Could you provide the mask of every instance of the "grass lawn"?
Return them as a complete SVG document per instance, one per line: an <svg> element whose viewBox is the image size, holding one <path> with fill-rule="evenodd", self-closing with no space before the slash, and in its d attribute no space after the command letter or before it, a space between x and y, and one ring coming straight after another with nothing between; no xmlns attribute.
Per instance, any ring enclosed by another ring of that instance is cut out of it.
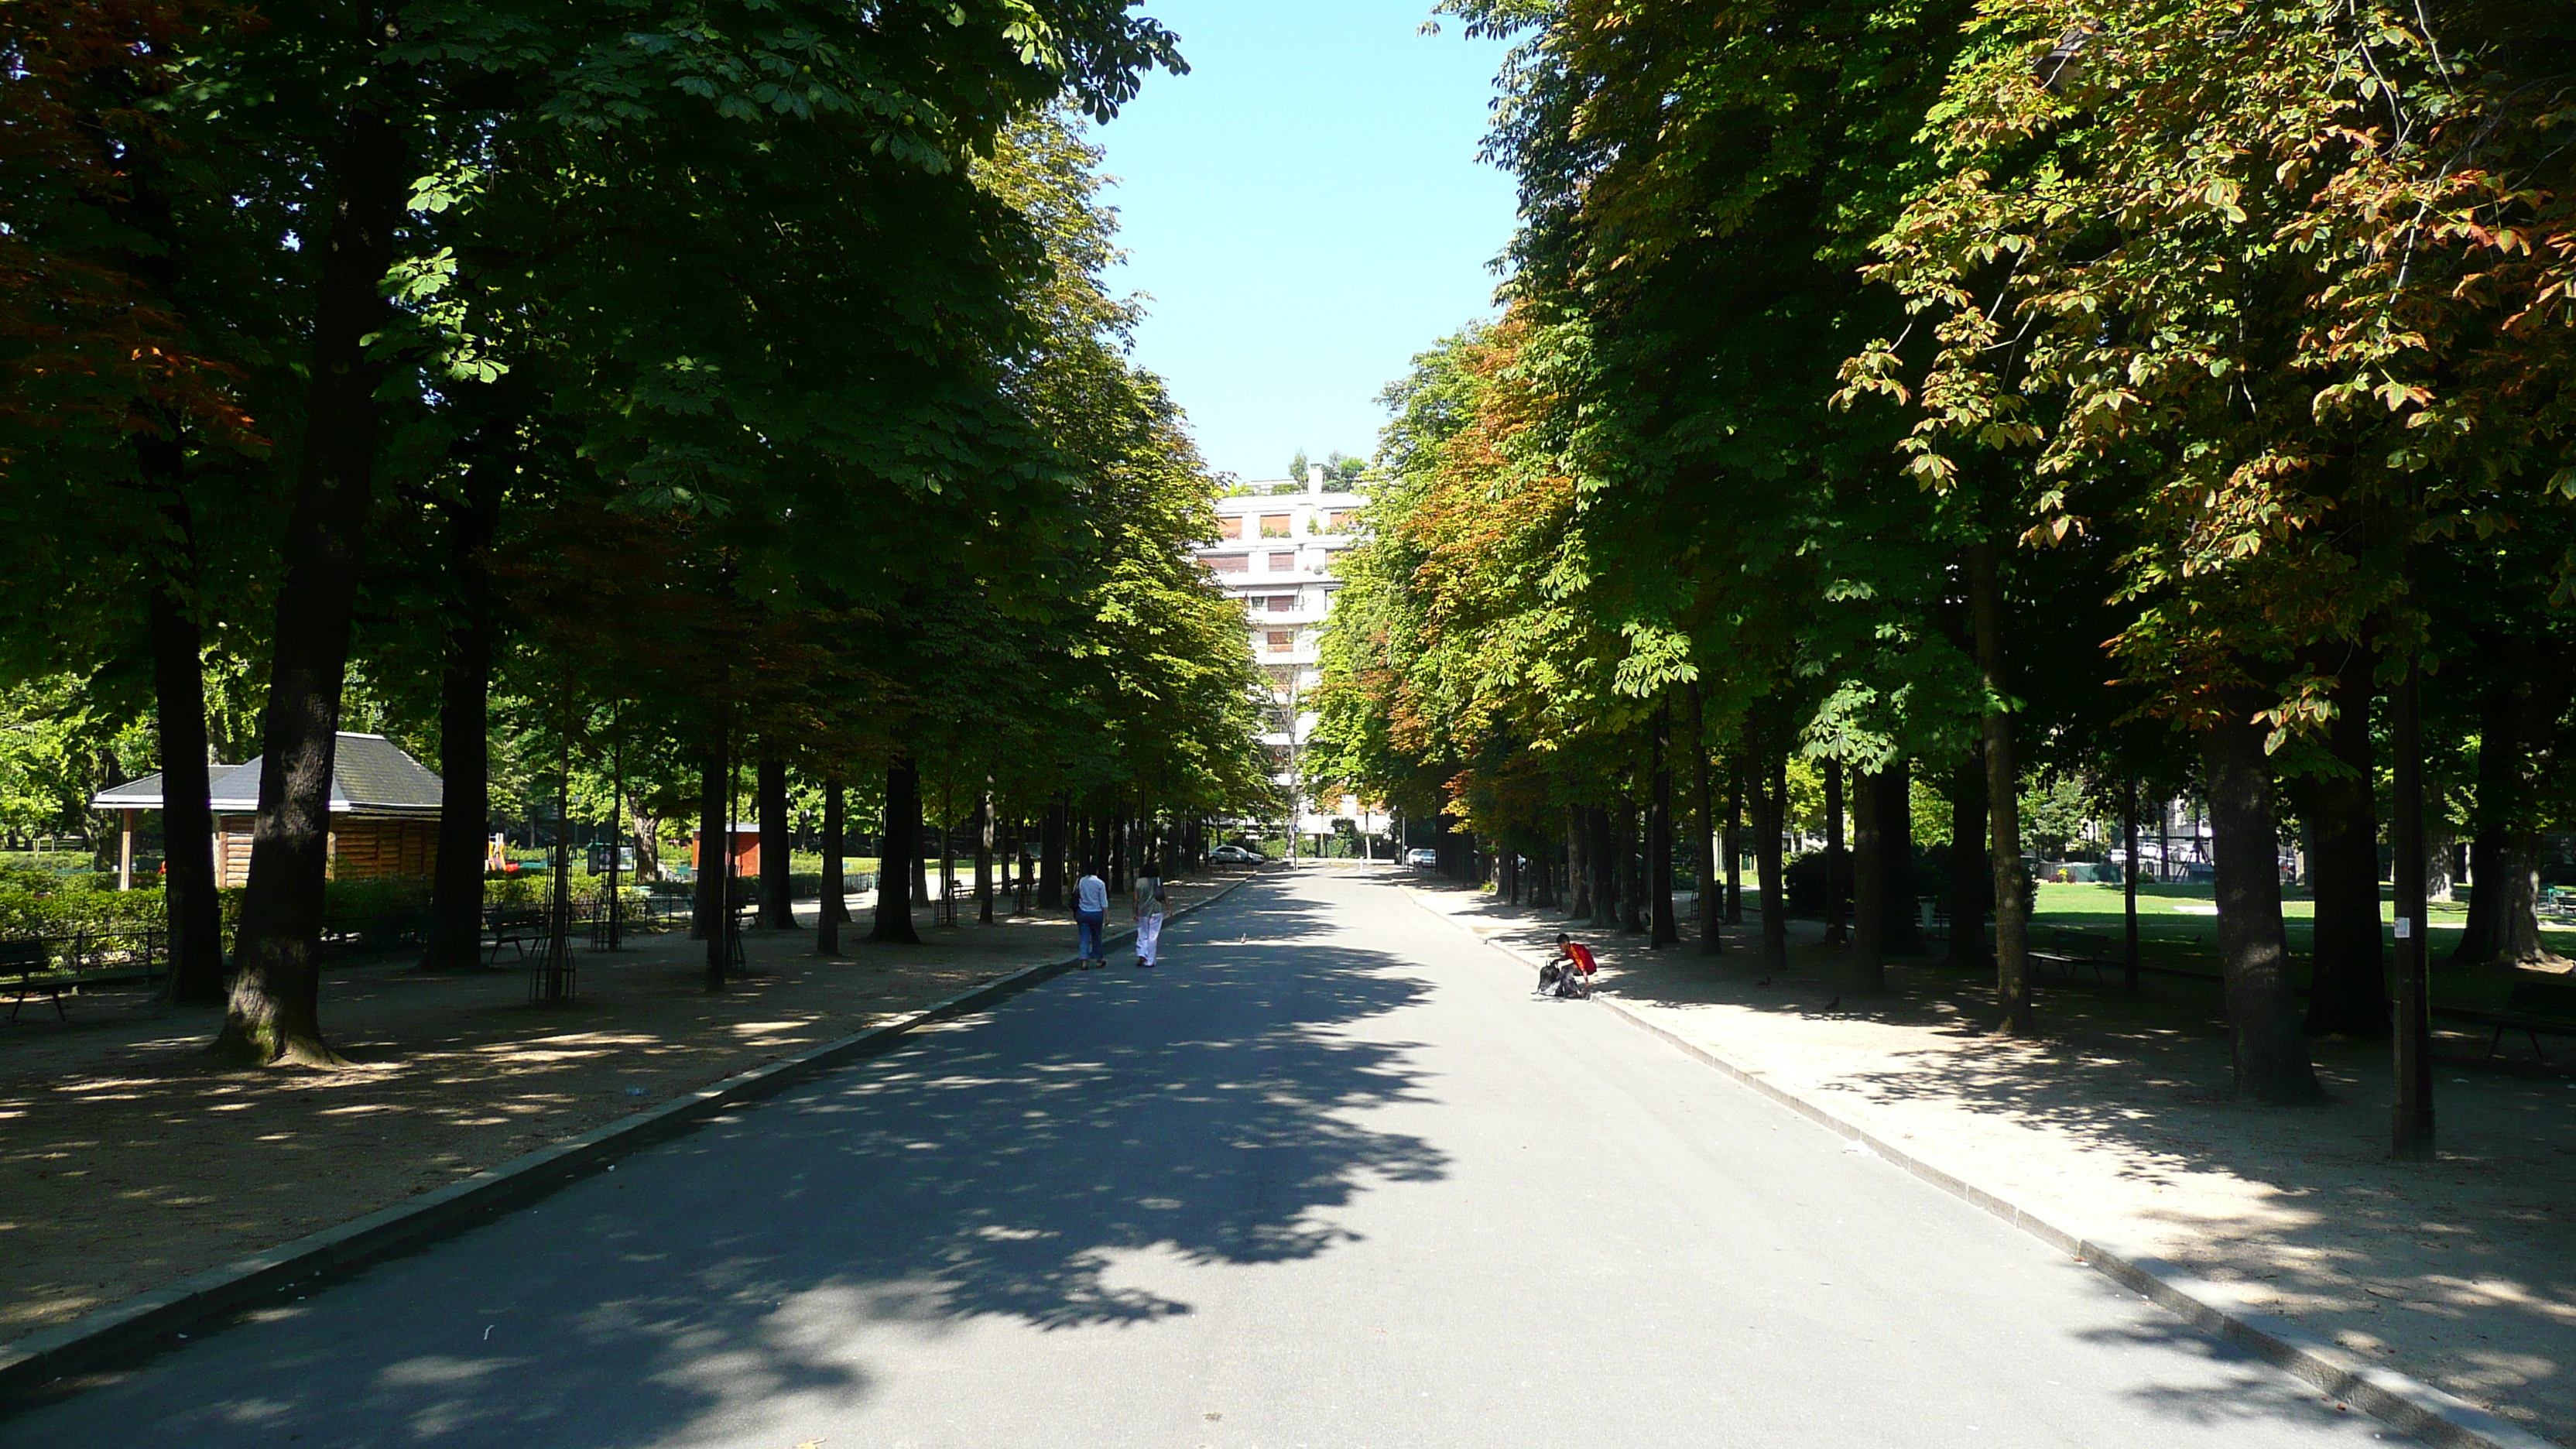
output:
<svg viewBox="0 0 2576 1449"><path fill-rule="evenodd" d="M823 869L821 853L795 853L791 856L790 873L800 875L819 875ZM854 876L862 873L875 874L879 868L879 859L875 857L844 856L844 875ZM972 855L962 857L966 869L971 876ZM936 857L932 857L932 867L936 869Z"/></svg>
<svg viewBox="0 0 2576 1449"><path fill-rule="evenodd" d="M2142 961L2206 971L2216 971L2214 889L2208 885L2141 884L2138 905ZM2123 924L2123 888L2116 884L2084 883L2069 884L2040 883L2033 925L2033 947L2047 950L2050 928L2078 928L2106 933L2117 940ZM2503 979L2490 972L2451 972L2442 967L2464 927L2465 905L2434 902L2429 908L2429 958L2434 967L2435 999L2442 1004L2477 1005L2503 993ZM2304 891L2284 890L2285 931L2295 974L2304 979L2307 954L2311 951L2313 903ZM2561 923L2542 923L2543 941L2561 954L2576 956L2576 929Z"/></svg>

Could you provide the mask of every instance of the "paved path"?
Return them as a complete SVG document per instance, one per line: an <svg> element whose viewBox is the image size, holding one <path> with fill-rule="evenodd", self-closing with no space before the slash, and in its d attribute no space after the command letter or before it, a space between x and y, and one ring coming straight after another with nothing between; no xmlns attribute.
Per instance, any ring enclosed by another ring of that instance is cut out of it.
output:
<svg viewBox="0 0 2576 1449"><path fill-rule="evenodd" d="M1385 877L1317 870L1269 877L1174 926L1162 970L1078 974L633 1159L494 1224L165 1354L122 1382L0 1424L0 1445L543 1446L547 1449L1064 1446L1370 1449L1374 1446L1795 1446L2223 1446L2351 1445L2396 1436L2197 1334L1995 1221L1865 1156L1593 1006L1533 1000L1511 964L1409 902Z"/></svg>

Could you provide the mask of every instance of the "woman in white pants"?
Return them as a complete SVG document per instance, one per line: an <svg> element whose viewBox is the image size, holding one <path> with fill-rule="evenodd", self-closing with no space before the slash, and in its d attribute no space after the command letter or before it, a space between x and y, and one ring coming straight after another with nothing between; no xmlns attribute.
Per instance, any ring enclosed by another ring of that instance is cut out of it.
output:
<svg viewBox="0 0 2576 1449"><path fill-rule="evenodd" d="M1151 968L1158 963L1159 937L1164 921L1167 902L1164 884L1154 866L1148 863L1135 880L1132 904L1135 916L1137 964L1141 968Z"/></svg>

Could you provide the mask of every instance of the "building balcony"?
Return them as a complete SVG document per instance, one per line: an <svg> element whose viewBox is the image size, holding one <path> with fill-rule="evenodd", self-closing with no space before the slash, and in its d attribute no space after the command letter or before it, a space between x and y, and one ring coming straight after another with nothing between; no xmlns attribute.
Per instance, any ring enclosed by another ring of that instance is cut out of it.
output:
<svg viewBox="0 0 2576 1449"><path fill-rule="evenodd" d="M1257 607L1262 601L1262 596L1255 594L1249 597L1247 612L1251 627L1256 630L1265 630L1273 628L1313 628L1323 623L1330 613L1327 605L1305 606L1290 610L1280 611Z"/></svg>
<svg viewBox="0 0 2576 1449"><path fill-rule="evenodd" d="M1265 586L1275 582L1292 579L1307 582L1331 579L1330 566L1332 558L1345 550L1338 548L1318 550L1312 556L1300 551L1297 560L1285 569L1271 568L1268 551L1256 547L1249 551L1237 547L1203 552L1199 556L1220 584L1230 589ZM1220 557L1245 559L1244 567L1232 570L1217 567L1214 561ZM1274 551L1285 553L1293 550L1283 547Z"/></svg>

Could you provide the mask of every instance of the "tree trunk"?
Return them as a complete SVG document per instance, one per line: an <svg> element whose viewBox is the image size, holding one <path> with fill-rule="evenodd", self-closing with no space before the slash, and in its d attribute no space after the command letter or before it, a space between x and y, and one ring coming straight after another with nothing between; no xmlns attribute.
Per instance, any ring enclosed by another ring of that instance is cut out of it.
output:
<svg viewBox="0 0 2576 1449"><path fill-rule="evenodd" d="M870 939L880 943L919 944L919 938L912 919L915 858L919 853L922 822L918 767L910 757L897 757L887 768L883 843L881 849L878 897Z"/></svg>
<svg viewBox="0 0 2576 1449"><path fill-rule="evenodd" d="M1954 772L1951 793L1953 816L1945 905L1951 925L1945 960L1949 966L1968 971L1981 971L1991 962L1985 926L1995 898L1987 845L1989 796L1982 745L1973 746Z"/></svg>
<svg viewBox="0 0 2576 1449"><path fill-rule="evenodd" d="M847 788L836 771L826 779L825 796L826 822L824 829L827 839L821 842L827 857L837 857L841 860L838 890L826 889L820 909L838 923L849 924L854 918L846 902L849 893L847 868L848 834L846 800ZM840 822L836 828L831 822L836 819ZM835 806L835 798L843 803ZM840 813L836 816L832 813L836 808Z"/></svg>
<svg viewBox="0 0 2576 1449"><path fill-rule="evenodd" d="M1990 863L1995 896L1997 994L2004 1032L2028 1036L2034 1029L2028 950L2030 908L2029 879L2021 855L2017 761L2010 717L2005 708L2005 671L2001 633L2002 601L1992 545L1981 540L1967 549L1976 649L1985 695L1981 724L1987 784Z"/></svg>
<svg viewBox="0 0 2576 1449"><path fill-rule="evenodd" d="M1002 816L997 805L995 809L995 889L998 898L1009 898L1016 901L1025 872L1021 868L1024 822L1015 814L1007 818ZM1016 903L1010 913L1017 913Z"/></svg>
<svg viewBox="0 0 2576 1449"><path fill-rule="evenodd" d="M915 831L907 848L906 859L910 862L912 874L912 900L919 902L931 901L929 866L933 857L924 839L930 828L922 805L916 765L915 780ZM939 920L939 910L933 909L934 925ZM940 833L944 847L945 835L944 828Z"/></svg>
<svg viewBox="0 0 2576 1449"><path fill-rule="evenodd" d="M2337 684L2337 713L2327 727L2331 755L2351 774L2340 778L2312 778L2305 782L2303 809L2313 834L2310 880L2314 902L2311 986L2306 1028L2311 1034L2380 1037L2388 1032L2391 1022L2379 894L2378 843L2370 714L2374 654L2356 647L2342 666Z"/></svg>
<svg viewBox="0 0 2576 1449"><path fill-rule="evenodd" d="M1889 911L1886 900L1889 878L1882 836L1883 815L1878 798L1885 776L1881 774L1858 774L1852 790L1854 929L1852 935L1852 969L1856 991L1872 995L1886 991Z"/></svg>
<svg viewBox="0 0 2576 1449"><path fill-rule="evenodd" d="M1623 934L1642 934L1646 928L1643 873L1639 856L1640 843L1639 814L1634 801L1623 790L1613 813L1613 848L1618 895L1618 927Z"/></svg>
<svg viewBox="0 0 2576 1449"><path fill-rule="evenodd" d="M2157 869L2157 880L2159 884L2169 883L2171 878L2170 859L2171 855L2170 838L2174 801L2170 798L2160 798L2157 803L2157 815L2156 828L2159 850Z"/></svg>
<svg viewBox="0 0 2576 1449"><path fill-rule="evenodd" d="M2567 706L2569 683L2563 671L2551 672L2531 639L2506 640L2482 701L2473 835L2470 850L2470 897L2465 930L2450 959L2456 964L2485 965L2508 971L2560 961L2541 944L2536 921L2537 876L2542 840L2533 802L2556 771L2555 724Z"/></svg>
<svg viewBox="0 0 2576 1449"><path fill-rule="evenodd" d="M1129 888L1128 867L1129 863L1128 820L1123 803L1111 816L1108 826L1108 873L1104 881L1113 897L1126 893Z"/></svg>
<svg viewBox="0 0 2576 1449"><path fill-rule="evenodd" d="M840 925L846 918L846 885L844 855L845 818L844 785L837 771L826 775L823 784L823 817L821 847L821 882L817 934L817 953L828 957L841 955Z"/></svg>
<svg viewBox="0 0 2576 1449"><path fill-rule="evenodd" d="M1721 954L1722 903L1718 898L1718 877L1715 869L1716 837L1704 697L1696 681L1689 688L1692 716L1694 861L1696 865L1696 926L1702 954Z"/></svg>
<svg viewBox="0 0 2576 1449"><path fill-rule="evenodd" d="M2505 860L2509 847L2504 829L2480 823L2473 832L2468 848L2469 869L2468 876L2469 899L2460 936L2448 960L2453 966L2488 965L2495 957L2497 908L2504 897L2503 882L2509 872ZM2488 748L2482 739L2481 756Z"/></svg>
<svg viewBox="0 0 2576 1449"><path fill-rule="evenodd" d="M286 544L262 737L264 763L239 956L218 1051L257 1063L343 1064L323 1039L318 1016L320 949L329 861L329 809L341 700L372 491L380 407L374 398L385 366L367 355L367 340L381 330L390 311L379 287L393 263L410 167L407 139L385 115L353 109L324 178L332 215L323 236L297 494Z"/></svg>
<svg viewBox="0 0 2576 1449"><path fill-rule="evenodd" d="M2480 740L2476 774L2476 805L2471 817L2473 828L2470 847L2470 898L2462 934L2449 960L2456 965L2488 965L2496 959L2509 868L2511 803L2517 791L2521 745L2517 732L2521 714L2515 694L2518 682L2509 671L2499 671L2483 691L2480 704Z"/></svg>
<svg viewBox="0 0 2576 1449"><path fill-rule="evenodd" d="M225 1001L220 902L212 855L213 820L209 804L210 780L200 632L169 578L155 583L149 597L149 636L154 672L159 750L163 766L164 892L169 931L170 999L176 1003L206 1005ZM177 444L154 438L175 454Z"/></svg>
<svg viewBox="0 0 2576 1449"><path fill-rule="evenodd" d="M2124 906L2123 957L2125 994L2134 997L2141 993L2141 963L2138 913L2139 783L2133 775L2126 783L2123 805L2123 890Z"/></svg>
<svg viewBox="0 0 2576 1449"><path fill-rule="evenodd" d="M955 866L956 830L953 812L953 790L943 790L943 812L938 831L940 850L940 908L936 916L940 924L950 927L957 926L957 875Z"/></svg>
<svg viewBox="0 0 2576 1449"><path fill-rule="evenodd" d="M1060 910L1065 904L1066 858L1069 847L1069 810L1065 802L1059 801L1048 806L1041 825L1038 902L1043 909Z"/></svg>
<svg viewBox="0 0 2576 1449"><path fill-rule="evenodd" d="M1924 949L1917 899L1911 823L1911 766L1904 760L1893 761L1878 779L1875 800L1879 813L1878 831L1882 862L1883 950L1889 955L1919 956Z"/></svg>
<svg viewBox="0 0 2576 1449"><path fill-rule="evenodd" d="M168 1000L179 1005L215 1005L226 1000L219 887L213 864L208 727L205 707L201 629L189 606L202 583L183 436L186 421L172 409L137 402L131 436L139 475L161 492L160 510L176 547L150 579L147 604L147 646L152 659L158 753L163 764L163 890L167 929ZM124 172L125 198L109 207L133 229L160 242L132 260L136 271L161 296L175 296L183 283L183 249L166 244L176 235L170 201L157 165L129 165Z"/></svg>
<svg viewBox="0 0 2576 1449"><path fill-rule="evenodd" d="M692 893L691 939L706 940L715 929L722 908L721 863L725 855L724 835L727 827L726 752L721 734L712 738L702 754L694 887Z"/></svg>
<svg viewBox="0 0 2576 1449"><path fill-rule="evenodd" d="M794 930L792 894L792 844L788 814L787 768L784 759L763 755L756 767L757 804L760 860L759 884L760 892L759 920L764 930Z"/></svg>
<svg viewBox="0 0 2576 1449"><path fill-rule="evenodd" d="M2540 885L2539 868L2545 841L2538 830L2516 830L2508 833L2502 857L2495 912L2490 924L2496 934L2492 965L2506 971L2563 965L2565 959L2548 949L2539 934L2537 915Z"/></svg>
<svg viewBox="0 0 2576 1449"><path fill-rule="evenodd" d="M1606 808L1590 807L1586 809L1587 827L1587 867L1591 880L1590 923L1595 930L1611 928L1616 923L1616 858L1614 853L1610 812Z"/></svg>
<svg viewBox="0 0 2576 1449"><path fill-rule="evenodd" d="M1744 774L1742 762L1738 759L1729 761L1729 785L1728 812L1722 843L1725 860L1725 896L1723 918L1727 924L1739 924L1743 920L1741 871L1743 830Z"/></svg>
<svg viewBox="0 0 2576 1449"><path fill-rule="evenodd" d="M2494 964L2500 969L2563 968L2568 962L2543 944L2537 920L2545 818L2540 802L2556 794L2551 783L2563 778L2564 762L2560 724L2576 691L2576 676L2562 662L2544 659L2536 641L2527 635L2515 642L2515 671L2526 682L2518 695L2517 739L2522 755L2512 763L2517 784L2504 855L2504 887L2491 924L2496 936Z"/></svg>
<svg viewBox="0 0 2576 1449"><path fill-rule="evenodd" d="M1826 896L1824 945L1840 946L1848 944L1849 864L1845 840L1844 770L1840 759L1829 759L1825 765L1823 787L1827 833L1825 881Z"/></svg>
<svg viewBox="0 0 2576 1449"><path fill-rule="evenodd" d="M1569 918L1587 920L1592 916L1592 895L1589 878L1588 817L1581 806L1568 805L1566 835L1568 882L1566 909Z"/></svg>
<svg viewBox="0 0 2576 1449"><path fill-rule="evenodd" d="M2233 1034L2237 1091L2268 1103L2304 1103L2321 1098L2287 971L2279 876L2274 789L2263 747L2264 727L2249 721L2251 706L2242 699L2223 704L2224 715L2200 734L2206 778L2225 1003Z"/></svg>
<svg viewBox="0 0 2576 1449"><path fill-rule="evenodd" d="M732 908L731 740L729 732L719 726L702 758L693 936L705 942L704 989L713 995L725 992L731 968Z"/></svg>
<svg viewBox="0 0 2576 1449"><path fill-rule="evenodd" d="M1774 970L1786 966L1787 924L1782 837L1785 829L1785 755L1769 737L1747 732L1747 751L1762 772L1761 787L1756 795L1755 848L1759 886L1763 962Z"/></svg>
<svg viewBox="0 0 2576 1449"><path fill-rule="evenodd" d="M453 632L441 681L440 725L442 797L434 857L430 920L420 968L430 970L478 969L485 964L481 945L490 813L488 711L492 642L490 624L468 617Z"/></svg>
<svg viewBox="0 0 2576 1449"><path fill-rule="evenodd" d="M979 797L976 818L975 888L977 893L979 924L994 924L994 869L996 837L996 822L992 792L988 784Z"/></svg>
<svg viewBox="0 0 2576 1449"><path fill-rule="evenodd" d="M2448 902L2453 899L2453 858L2457 845L2457 838L2451 827L2442 790L2428 787L2426 791L2426 815L2427 823L2424 856L2428 900Z"/></svg>
<svg viewBox="0 0 2576 1449"><path fill-rule="evenodd" d="M442 674L440 712L442 803L435 848L430 917L421 968L435 971L483 968L482 935L489 820L489 689L496 639L488 554L498 530L508 483L518 462L514 416L492 418L479 430L457 507L447 520L447 562L455 593L455 613Z"/></svg>
<svg viewBox="0 0 2576 1449"><path fill-rule="evenodd" d="M1680 936L1672 893L1673 843L1669 757L1670 715L1668 706L1660 706L1653 722L1650 768L1651 784L1647 849L1647 889L1651 912L1650 946L1678 945Z"/></svg>
<svg viewBox="0 0 2576 1449"><path fill-rule="evenodd" d="M623 733L613 733L611 751L612 798L607 841L606 878L601 896L602 948L612 952L623 949L625 915L623 861L625 851L622 838L626 805L626 782L623 767ZM612 732L617 730L617 717L612 715Z"/></svg>
<svg viewBox="0 0 2576 1449"><path fill-rule="evenodd" d="M635 870L637 880L659 881L662 877L658 846L658 829L661 817L644 814L640 806L630 797L627 825L636 855Z"/></svg>
<svg viewBox="0 0 2576 1449"><path fill-rule="evenodd" d="M2390 699L2392 892L2395 918L2395 977L2392 1005L2392 1155L2400 1160L2430 1160L2435 1154L2436 1119L2431 1078L2431 1028L2425 921L2423 748L2421 734L2421 660L2412 656Z"/></svg>

